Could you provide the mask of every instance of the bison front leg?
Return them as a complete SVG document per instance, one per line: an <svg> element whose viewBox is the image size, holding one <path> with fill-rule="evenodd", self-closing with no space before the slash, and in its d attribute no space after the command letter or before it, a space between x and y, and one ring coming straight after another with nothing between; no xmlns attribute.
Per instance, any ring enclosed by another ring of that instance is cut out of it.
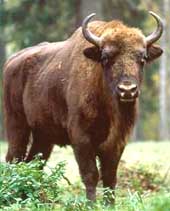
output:
<svg viewBox="0 0 170 211"><path fill-rule="evenodd" d="M99 156L100 163L101 167L101 172L103 184L104 189L105 188L109 188L114 191L112 193L112 194L106 192L105 195L105 197L106 201L110 201L114 202L115 195L114 192L117 180L117 170L120 159L123 151L124 147L111 147L111 146L107 149L106 147L105 149L100 151Z"/></svg>
<svg viewBox="0 0 170 211"><path fill-rule="evenodd" d="M81 175L83 183L85 184L86 190L86 195L88 199L94 201L96 198L96 188L98 181L99 173L98 175L98 170L96 164L96 156L92 145L91 144L90 139L87 133L86 135L80 127L80 124L77 124L77 121L72 121L72 123L70 125L69 134L73 149L75 156L77 162L79 167L79 171Z"/></svg>
<svg viewBox="0 0 170 211"><path fill-rule="evenodd" d="M98 181L99 173L98 175L98 170L96 164L96 159L95 154L90 143L89 143L83 142L85 143L80 143L78 144L73 146L74 151L75 155L79 168L80 173L82 177L82 180L85 185L86 189L86 195L88 199L94 201L96 198L96 188ZM82 140L82 137L81 138Z"/></svg>

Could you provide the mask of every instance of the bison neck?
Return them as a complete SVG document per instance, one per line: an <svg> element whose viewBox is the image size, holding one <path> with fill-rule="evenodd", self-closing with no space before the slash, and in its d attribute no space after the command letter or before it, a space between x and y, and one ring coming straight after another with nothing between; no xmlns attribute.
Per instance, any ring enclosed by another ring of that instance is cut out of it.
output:
<svg viewBox="0 0 170 211"><path fill-rule="evenodd" d="M124 140L129 136L132 131L134 127L135 122L137 114L137 102L133 103L126 103L118 102L119 117L118 122L118 126L119 136L120 136L122 140Z"/></svg>

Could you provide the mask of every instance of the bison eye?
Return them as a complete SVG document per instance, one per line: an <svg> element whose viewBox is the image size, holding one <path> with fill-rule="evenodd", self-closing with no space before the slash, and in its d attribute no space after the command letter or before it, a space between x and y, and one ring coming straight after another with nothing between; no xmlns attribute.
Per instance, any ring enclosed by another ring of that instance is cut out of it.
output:
<svg viewBox="0 0 170 211"><path fill-rule="evenodd" d="M139 56L138 54L137 58L137 62L142 66L144 66L145 65L147 60L146 61L146 56L145 55L141 55Z"/></svg>
<svg viewBox="0 0 170 211"><path fill-rule="evenodd" d="M105 64L109 65L113 64L116 56L119 54L119 48L114 45L107 45L103 47L102 50L101 61L103 65L107 65Z"/></svg>
<svg viewBox="0 0 170 211"><path fill-rule="evenodd" d="M141 65L145 65L146 63L146 58L144 56L140 61Z"/></svg>
<svg viewBox="0 0 170 211"><path fill-rule="evenodd" d="M103 65L106 65L109 61L109 57L107 53L103 53L101 57L101 61Z"/></svg>
<svg viewBox="0 0 170 211"><path fill-rule="evenodd" d="M147 60L147 56L145 51L140 51L142 52L137 52L137 60L140 65L143 66L145 65Z"/></svg>

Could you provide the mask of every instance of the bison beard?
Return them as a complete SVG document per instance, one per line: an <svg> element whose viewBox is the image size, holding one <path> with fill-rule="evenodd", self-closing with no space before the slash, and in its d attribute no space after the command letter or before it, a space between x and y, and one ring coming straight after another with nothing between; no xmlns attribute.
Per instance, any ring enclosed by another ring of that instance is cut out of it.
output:
<svg viewBox="0 0 170 211"><path fill-rule="evenodd" d="M28 161L32 160L37 153L42 153L43 159L47 160L55 144L60 146L71 145L78 163L81 176L86 188L87 199L95 200L96 196L96 188L98 180L98 170L96 164L96 157L98 157L100 162L103 186L114 189L116 184L116 174L119 161L129 135L133 127L135 122L139 91L142 78L142 70L145 63L152 61L160 56L162 52L161 48L152 44L159 39L163 30L162 22L156 14L152 13L158 24L157 30L149 36L145 38L141 31L135 28L130 28L117 21L105 22L97 21L90 24L90 31L87 27L88 22L93 15L88 16L84 21L82 28L80 28L66 41L54 43L45 43L29 48L23 50L11 57L6 63L4 67L3 77L4 97L4 105L6 132L8 141L8 151L5 159L10 162L14 159ZM32 135L32 144L30 149L28 150L29 141Z"/></svg>

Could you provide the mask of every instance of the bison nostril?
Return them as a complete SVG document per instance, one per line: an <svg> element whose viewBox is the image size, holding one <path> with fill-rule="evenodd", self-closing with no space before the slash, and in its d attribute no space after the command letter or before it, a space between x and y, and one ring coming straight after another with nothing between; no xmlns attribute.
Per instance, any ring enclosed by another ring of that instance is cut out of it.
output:
<svg viewBox="0 0 170 211"><path fill-rule="evenodd" d="M120 96L123 97L125 96L125 92L120 92Z"/></svg>
<svg viewBox="0 0 170 211"><path fill-rule="evenodd" d="M123 88L125 87L119 86L117 86L119 92L121 93L127 91Z"/></svg>
<svg viewBox="0 0 170 211"><path fill-rule="evenodd" d="M137 91L133 92L131 92L131 96L134 97L138 95Z"/></svg>
<svg viewBox="0 0 170 211"><path fill-rule="evenodd" d="M134 87L132 87L130 91L132 92L136 92L137 90L137 85L134 85Z"/></svg>

